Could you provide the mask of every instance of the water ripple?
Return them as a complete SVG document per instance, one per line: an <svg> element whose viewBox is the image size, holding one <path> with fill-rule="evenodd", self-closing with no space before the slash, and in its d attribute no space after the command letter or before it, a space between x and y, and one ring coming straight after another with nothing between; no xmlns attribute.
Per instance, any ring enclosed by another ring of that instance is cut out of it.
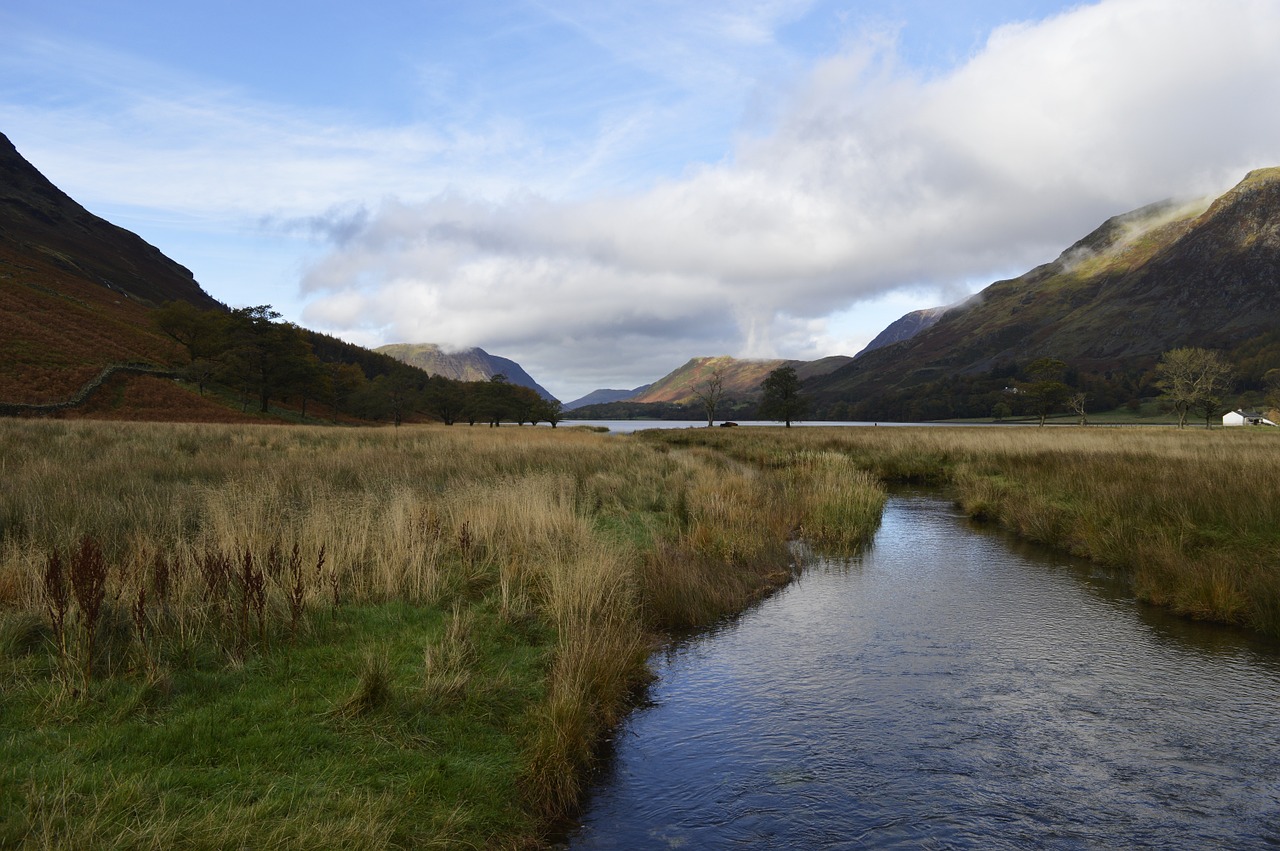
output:
<svg viewBox="0 0 1280 851"><path fill-rule="evenodd" d="M918 495L891 499L874 545L859 559L817 566L735 624L656 657L652 705L634 714L569 846L574 849L717 848L954 848L1275 847L1280 844L1280 720L1280 653L1275 646L1230 630L1181 621L1137 604L1096 569L970 525L944 500Z"/></svg>

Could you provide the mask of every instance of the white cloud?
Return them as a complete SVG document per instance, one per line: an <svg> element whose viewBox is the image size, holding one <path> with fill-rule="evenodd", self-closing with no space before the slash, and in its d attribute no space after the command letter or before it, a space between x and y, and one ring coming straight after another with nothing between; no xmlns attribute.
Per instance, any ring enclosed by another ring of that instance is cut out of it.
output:
<svg viewBox="0 0 1280 851"><path fill-rule="evenodd" d="M1280 100L1280 5L1262 0L1169 3L1162 0L1107 0L1042 22L999 28L979 52L953 71L925 79L897 66L892 46L871 37L816 65L778 106L772 132L741 140L732 158L631 194L566 202L531 193L500 203L481 203L450 194L421 204L388 203L374 212L363 231L311 268L304 283L313 296L307 315L336 329L364 328L388 339L485 345L578 389L601 359L614 363L614 387L658 377L642 371L654 350L815 356L826 315L904 287L954 287L957 283L1042 262L1111 215L1169 195L1220 189L1252 167L1280 162L1280 113L1260 107ZM340 309L353 290L368 296L360 308Z"/></svg>
<svg viewBox="0 0 1280 851"><path fill-rule="evenodd" d="M298 107L85 45L8 34L0 64L8 90L0 100L0 125L53 181L82 201L95 198L224 236L270 230L298 253L299 235L323 242L299 276L304 320L362 343L416 341L479 346L518 360L552 390L567 396L599 385L632 386L657 377L693 355L721 353L812 357L860 348L907 290L920 300L902 310L953 301L971 286L1047 260L1107 217L1161 198L1220 190L1253 167L1280 164L1280 3L1269 0L1102 0L1043 21L1004 26L953 69L906 68L884 31L853 32L842 50L813 64L785 46L778 33L822 5L814 0L608 3L540 0L551 29L580 34L595 65L580 69L578 52L544 68L526 67L516 55L498 77L467 77L485 67L477 43L460 49L477 67L414 65L427 107L406 121L369 127L350 113ZM723 128L737 121L737 142L723 143ZM194 269L219 298L237 300ZM674 168L695 148L703 161ZM253 294L280 304L288 296Z"/></svg>

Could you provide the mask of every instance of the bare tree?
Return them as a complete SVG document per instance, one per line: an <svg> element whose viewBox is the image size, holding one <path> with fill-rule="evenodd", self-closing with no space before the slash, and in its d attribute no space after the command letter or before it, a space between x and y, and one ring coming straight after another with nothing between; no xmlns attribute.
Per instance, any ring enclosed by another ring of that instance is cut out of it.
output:
<svg viewBox="0 0 1280 851"><path fill-rule="evenodd" d="M704 409L707 419L707 427L714 426L714 415L723 397L723 376L720 367L713 368L710 374L692 393Z"/></svg>
<svg viewBox="0 0 1280 851"><path fill-rule="evenodd" d="M1189 410L1213 405L1229 388L1232 376L1232 366L1221 358L1217 352L1198 348L1186 347L1171 350L1164 353L1156 367L1157 378L1156 385L1164 391L1164 396L1172 405L1179 417L1178 428L1184 428Z"/></svg>
<svg viewBox="0 0 1280 851"><path fill-rule="evenodd" d="M1084 426L1088 426L1086 409L1087 395L1083 392L1077 392L1070 397L1068 402L1073 412L1077 414L1079 418L1079 425Z"/></svg>

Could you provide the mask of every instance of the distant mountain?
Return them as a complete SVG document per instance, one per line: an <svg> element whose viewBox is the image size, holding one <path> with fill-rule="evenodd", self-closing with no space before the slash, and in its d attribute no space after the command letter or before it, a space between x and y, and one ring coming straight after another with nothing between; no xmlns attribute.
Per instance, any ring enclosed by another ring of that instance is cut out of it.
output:
<svg viewBox="0 0 1280 851"><path fill-rule="evenodd" d="M936 307L917 310L908 313L886 327L863 349L854 356L856 358L876 349L912 338L917 334L935 324L949 307Z"/></svg>
<svg viewBox="0 0 1280 851"><path fill-rule="evenodd" d="M797 377L802 381L812 378L826 375L852 361L852 357L841 355L832 355L813 361L786 361L796 369Z"/></svg>
<svg viewBox="0 0 1280 851"><path fill-rule="evenodd" d="M563 405L563 410L569 411L590 405L605 404L630 400L648 390L651 385L646 384L631 390L603 389L597 389L586 395Z"/></svg>
<svg viewBox="0 0 1280 851"><path fill-rule="evenodd" d="M792 366L802 380L829 373L853 359L843 356L834 356L811 362L779 359L738 359L727 356L693 358L677 369L650 385L646 391L631 398L629 402L654 403L686 403L695 399L695 392L705 385L712 374L719 373L726 397L743 397L757 394L764 380L772 370L785 365Z"/></svg>
<svg viewBox="0 0 1280 851"><path fill-rule="evenodd" d="M1251 172L1240 184L1216 200L1191 203L1161 202L1115 217L1061 253L1057 259L1014 279L996 282L903 342L864 352L855 362L810 383L806 388L823 404L846 402L860 418L907 419L987 415L982 409L1030 362L1043 356L1061 359L1077 374L1093 381L1098 393L1137 393L1145 374L1164 351L1186 345L1233 352L1247 384L1262 369L1280 367L1280 167Z"/></svg>
<svg viewBox="0 0 1280 851"><path fill-rule="evenodd" d="M462 381L485 381L497 374L502 374L513 384L531 388L546 400L555 398L542 387L515 361L490 354L478 347L449 351L435 344L422 343L418 344L389 344L375 349L407 364L418 367L431 374Z"/></svg>

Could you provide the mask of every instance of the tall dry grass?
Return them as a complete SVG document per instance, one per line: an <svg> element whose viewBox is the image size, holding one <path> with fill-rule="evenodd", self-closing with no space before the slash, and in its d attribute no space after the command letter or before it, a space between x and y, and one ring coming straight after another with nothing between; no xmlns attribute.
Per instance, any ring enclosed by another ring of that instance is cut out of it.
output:
<svg viewBox="0 0 1280 851"><path fill-rule="evenodd" d="M873 530L883 496L878 486L838 453L812 453L785 474L702 449L681 449L573 430L407 427L395 430L29 421L3 421L0 432L0 609L8 641L68 647L67 677L77 669L86 692L96 676L158 677L190 666L240 664L256 654L279 652L303 638L323 641L329 612L355 605L403 602L448 611L449 625L440 644L423 647L420 696L427 706L448 707L477 687L470 611L496 611L511 624L538 624L550 640L546 682L532 718L521 766L529 808L549 819L576 804L600 734L619 719L645 672L654 630L706 623L733 612L791 575L786 539L801 528L833 544L849 545ZM51 564L72 562L87 540L103 560L101 608L92 618L113 625L108 635L69 597L62 623L51 614ZM362 666L355 694L336 710L341 717L363 717L388 699L388 669L375 653ZM103 646L113 653L111 665L92 665Z"/></svg>
<svg viewBox="0 0 1280 851"><path fill-rule="evenodd" d="M661 445L710 448L762 466L786 467L801 453L835 453L883 480L943 484L953 487L958 501L969 514L998 521L1018 534L1124 570L1139 597L1191 616L1242 624L1273 635L1280 633L1280 434L1275 429L1183 430L1156 428L912 428L802 429L796 435L773 430L654 432L644 438Z"/></svg>

